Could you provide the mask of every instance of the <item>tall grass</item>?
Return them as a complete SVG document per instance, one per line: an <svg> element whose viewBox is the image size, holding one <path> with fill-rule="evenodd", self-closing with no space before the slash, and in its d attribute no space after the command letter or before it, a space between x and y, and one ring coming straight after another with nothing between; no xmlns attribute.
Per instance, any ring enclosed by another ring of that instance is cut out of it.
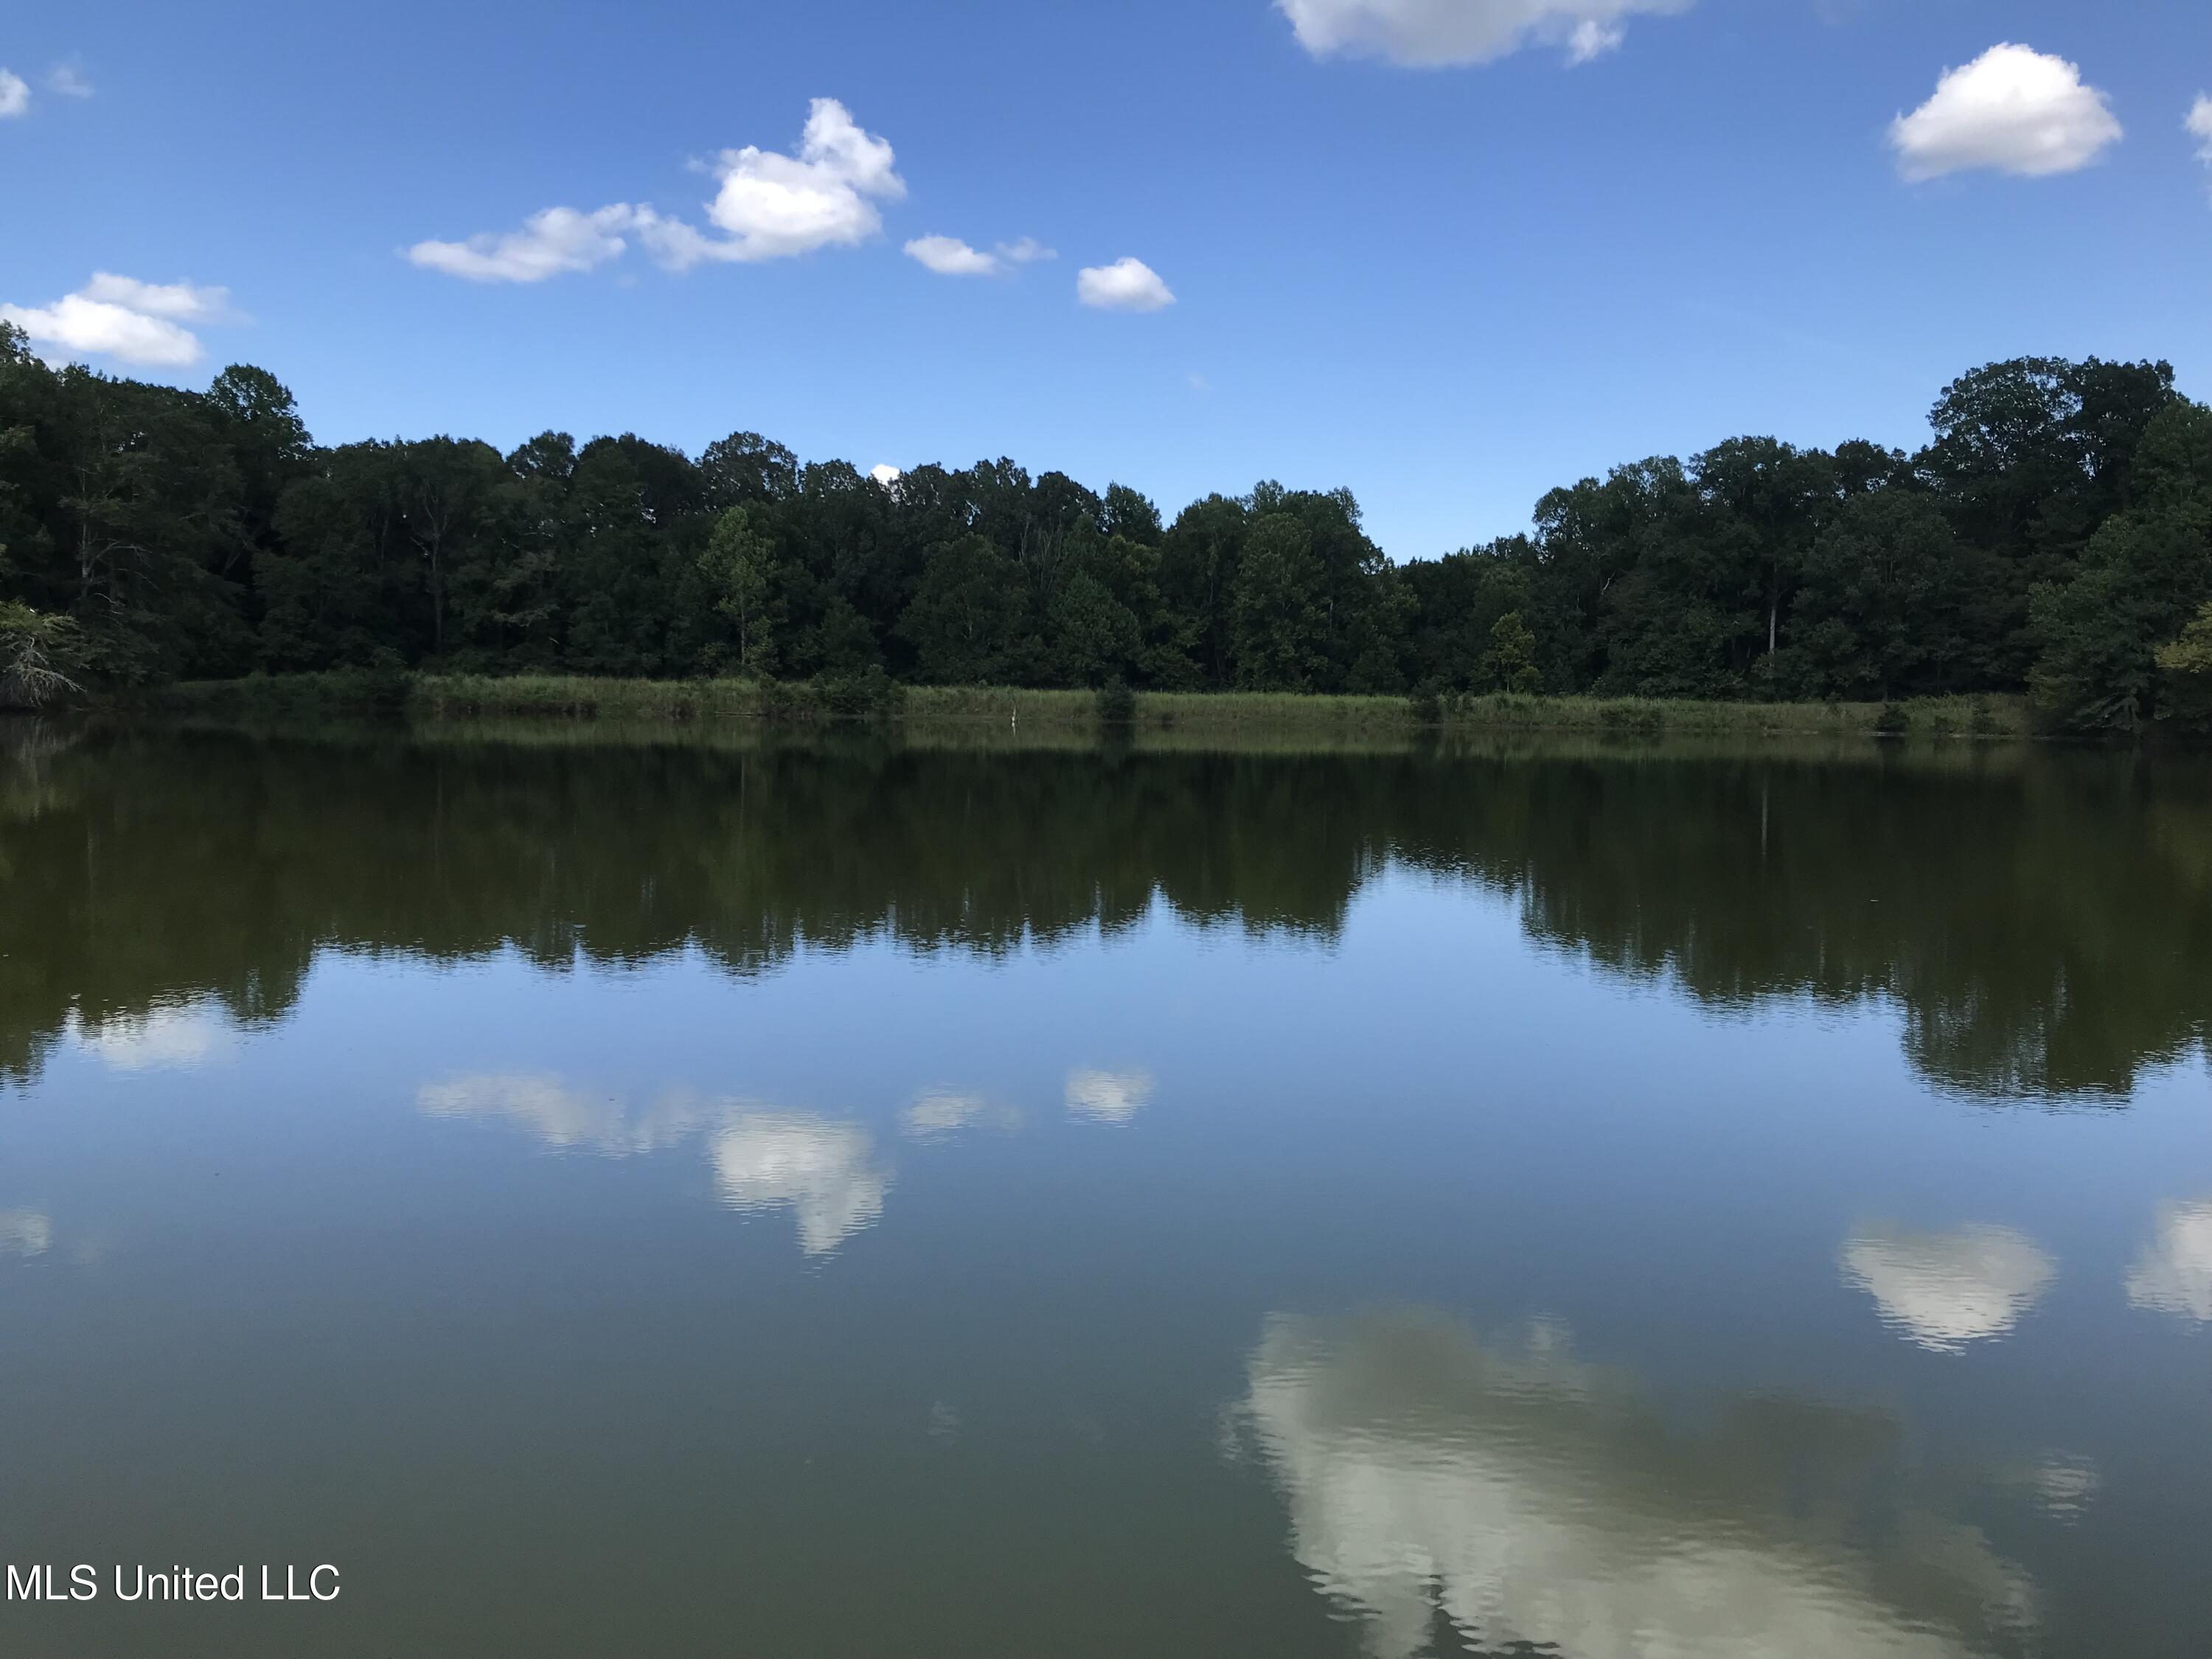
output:
<svg viewBox="0 0 2212 1659"><path fill-rule="evenodd" d="M399 714L420 721L491 720L601 721L629 726L750 722L797 726L895 720L912 728L998 729L1010 735L1091 737L1103 729L1098 694L1083 690L893 686L886 681L799 685L731 680L649 681L567 676L497 677L356 672L188 684L169 689L158 701L167 711L217 718ZM1398 697L1248 692L1136 694L1132 728L1136 736L1243 740L1282 736L1327 740L1413 738L1423 732L1570 732L1629 738L1661 736L2022 738L2032 731L2024 700L1994 696L1922 700L1901 705L1902 734L1881 704L1729 702L1505 695L1450 697L1420 703Z"/></svg>

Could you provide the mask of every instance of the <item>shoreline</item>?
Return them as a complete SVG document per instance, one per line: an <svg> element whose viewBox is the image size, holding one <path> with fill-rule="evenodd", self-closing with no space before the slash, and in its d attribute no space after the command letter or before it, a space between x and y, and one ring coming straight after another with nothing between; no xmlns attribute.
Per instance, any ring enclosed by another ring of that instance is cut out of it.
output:
<svg viewBox="0 0 2212 1659"><path fill-rule="evenodd" d="M1448 696L1424 705L1402 696L1241 692L1135 692L1121 721L1106 719L1100 693L1087 690L919 686L830 686L732 680L654 681L562 676L498 677L357 672L179 683L112 710L241 720L382 714L427 724L497 721L684 726L734 725L772 728L874 725L1091 738L1122 732L1150 738L1416 738L1425 734L1556 732L1632 738L1681 735L1747 738L1929 738L2014 743L2035 736L2025 698L1988 696L1922 699L1892 705L1905 724L1882 728L1885 705L1875 703L1772 703L1509 695Z"/></svg>

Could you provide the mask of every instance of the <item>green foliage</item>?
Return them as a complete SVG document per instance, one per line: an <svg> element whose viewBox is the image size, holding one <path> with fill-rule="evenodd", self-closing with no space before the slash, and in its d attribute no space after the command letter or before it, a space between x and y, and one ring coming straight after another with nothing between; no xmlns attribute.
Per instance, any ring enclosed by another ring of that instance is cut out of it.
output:
<svg viewBox="0 0 2212 1659"><path fill-rule="evenodd" d="M1097 717L1101 726L1111 729L1125 729L1134 725L1136 715L1136 695L1125 681L1116 678L1106 683L1097 691L1096 703Z"/></svg>
<svg viewBox="0 0 2212 1659"><path fill-rule="evenodd" d="M1534 662L1535 639L1518 610L1502 614L1491 629L1491 647L1484 659L1484 678L1490 686L1512 695L1534 695L1540 688L1540 676Z"/></svg>
<svg viewBox="0 0 2212 1659"><path fill-rule="evenodd" d="M2076 730L2131 729L2155 711L2159 677L2156 651L2176 636L2212 593L2212 410L2182 404L2157 418L2146 435L2135 479L2140 505L2106 521L2092 538L2071 580L2039 584L2032 596L2032 619L2041 649L2030 678L2033 700L2052 721Z"/></svg>
<svg viewBox="0 0 2212 1659"><path fill-rule="evenodd" d="M714 596L714 608L731 623L735 634L736 667L741 678L769 677L775 670L769 608L775 551L769 540L754 527L753 510L742 503L727 508L719 519L698 563Z"/></svg>
<svg viewBox="0 0 2212 1659"><path fill-rule="evenodd" d="M1008 459L912 469L887 487L841 461L806 463L759 434L736 432L693 457L637 437L540 434L507 455L455 436L316 447L286 388L262 369L234 365L200 393L48 367L0 325L0 599L73 625L71 677L105 688L264 671L586 676L658 681L783 678L815 688L902 683L1378 696L1445 714L1472 696L1660 700L1912 699L2033 690L2048 722L2088 730L2131 726L2185 693L2155 659L2212 593L2212 414L2175 396L2167 366L2027 359L1978 368L1945 390L1917 456L1856 441L1822 452L1753 435L1685 459L1656 456L1550 492L1528 534L1395 565L1369 539L1352 495L1262 482L1244 495L1209 495L1172 519L1126 485L1097 493L1057 472L1034 477Z"/></svg>
<svg viewBox="0 0 2212 1659"><path fill-rule="evenodd" d="M1278 512L1261 517L1251 526L1243 550L1234 592L1234 647L1239 686L1251 690L1310 691L1322 689L1328 664L1323 650L1328 620L1322 596L1323 570L1307 527L1291 514Z"/></svg>
<svg viewBox="0 0 2212 1659"><path fill-rule="evenodd" d="M2161 647L2154 655L2160 678L2160 715L2180 728L2198 735L2212 734L2212 602L2205 604L2175 640Z"/></svg>
<svg viewBox="0 0 2212 1659"><path fill-rule="evenodd" d="M1025 587L1019 569L983 535L970 533L935 551L917 593L898 624L899 635L915 649L921 678L938 684L994 684L1015 678L1028 618Z"/></svg>

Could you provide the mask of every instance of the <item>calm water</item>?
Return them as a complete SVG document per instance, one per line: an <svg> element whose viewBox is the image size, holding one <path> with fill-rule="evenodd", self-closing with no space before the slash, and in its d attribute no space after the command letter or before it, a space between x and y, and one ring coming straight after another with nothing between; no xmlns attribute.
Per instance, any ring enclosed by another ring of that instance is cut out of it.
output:
<svg viewBox="0 0 2212 1659"><path fill-rule="evenodd" d="M98 1602L0 1608L0 1647L20 1655L1381 1656L2194 1656L2212 1639L2212 766L1982 751L1729 757L1629 753L1302 757L79 735L13 728L0 746L0 1559L99 1567ZM332 1564L344 1588L327 1606L117 1604L112 1568Z"/></svg>

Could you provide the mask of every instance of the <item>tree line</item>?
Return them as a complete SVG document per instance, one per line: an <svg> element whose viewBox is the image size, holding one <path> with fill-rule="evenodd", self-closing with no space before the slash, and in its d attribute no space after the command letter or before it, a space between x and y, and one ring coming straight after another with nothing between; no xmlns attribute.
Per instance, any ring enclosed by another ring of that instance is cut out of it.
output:
<svg viewBox="0 0 2212 1659"><path fill-rule="evenodd" d="M233 366L200 392L45 364L0 323L0 701L37 702L42 689L352 668L1213 690L1440 695L1502 691L1731 699L1873 700L2025 690L2052 722L2088 729L2212 720L2212 410L2179 396L2168 364L2025 359L1976 368L1944 390L1917 454L1855 440L1827 451L1745 436L1690 458L1647 459L1547 494L1528 532L1436 558L1392 562L1366 534L1353 495L1261 483L1243 495L1209 495L1168 520L1149 499L1118 483L1100 494L1056 471L1035 477L1009 460L918 467L889 483L741 431L690 454L637 437L540 434L511 452L452 436L316 446L289 392L265 370Z"/></svg>

